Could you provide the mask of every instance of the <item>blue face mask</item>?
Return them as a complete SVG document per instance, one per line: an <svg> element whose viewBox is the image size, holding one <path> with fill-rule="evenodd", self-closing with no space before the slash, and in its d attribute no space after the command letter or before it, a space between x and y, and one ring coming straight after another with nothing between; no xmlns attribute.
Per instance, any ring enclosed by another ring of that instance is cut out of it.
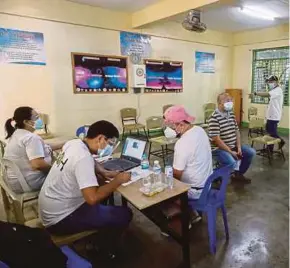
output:
<svg viewBox="0 0 290 268"><path fill-rule="evenodd" d="M38 130L45 128L44 127L44 126L43 122L41 118L38 118L35 122L34 128Z"/></svg>
<svg viewBox="0 0 290 268"><path fill-rule="evenodd" d="M99 157L103 157L111 155L113 151L113 146L108 144L104 149L99 149L98 151L98 155Z"/></svg>

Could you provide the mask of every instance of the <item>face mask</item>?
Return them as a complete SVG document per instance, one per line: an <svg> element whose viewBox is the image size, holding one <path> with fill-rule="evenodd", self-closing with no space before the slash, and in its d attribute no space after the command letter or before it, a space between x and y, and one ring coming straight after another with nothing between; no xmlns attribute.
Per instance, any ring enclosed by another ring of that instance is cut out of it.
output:
<svg viewBox="0 0 290 268"><path fill-rule="evenodd" d="M113 146L108 144L104 149L98 149L98 155L99 157L103 157L111 155L113 151Z"/></svg>
<svg viewBox="0 0 290 268"><path fill-rule="evenodd" d="M176 130L175 132L172 128L166 127L165 131L164 129L164 134L166 138L171 139L175 138L177 135Z"/></svg>
<svg viewBox="0 0 290 268"><path fill-rule="evenodd" d="M224 107L225 111L231 111L233 108L233 102L226 102L225 104L224 102Z"/></svg>
<svg viewBox="0 0 290 268"><path fill-rule="evenodd" d="M274 89L276 85L275 83L268 83L268 86L270 90Z"/></svg>
<svg viewBox="0 0 290 268"><path fill-rule="evenodd" d="M35 129L43 129L44 125L42 119L38 118L35 122Z"/></svg>

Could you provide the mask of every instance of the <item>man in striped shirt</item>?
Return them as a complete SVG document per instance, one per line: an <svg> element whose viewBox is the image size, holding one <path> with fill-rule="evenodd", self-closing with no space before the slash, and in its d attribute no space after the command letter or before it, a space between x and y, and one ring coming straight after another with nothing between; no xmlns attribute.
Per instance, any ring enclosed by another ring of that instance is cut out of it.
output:
<svg viewBox="0 0 290 268"><path fill-rule="evenodd" d="M247 145L241 145L240 133L233 111L232 113L233 106L233 102L231 97L227 93L223 93L218 96L217 103L218 101L218 107L212 115L209 121L209 136L213 146L213 154L217 159L221 166L228 166L233 169L235 169L236 178L244 180L244 182L249 183L252 181L243 176L246 172L251 164L252 160L256 153L254 149Z"/></svg>

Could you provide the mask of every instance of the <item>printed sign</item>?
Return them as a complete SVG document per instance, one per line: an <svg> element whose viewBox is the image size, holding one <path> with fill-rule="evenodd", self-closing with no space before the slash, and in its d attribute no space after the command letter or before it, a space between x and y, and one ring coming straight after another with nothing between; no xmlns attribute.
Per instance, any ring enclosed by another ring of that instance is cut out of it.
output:
<svg viewBox="0 0 290 268"><path fill-rule="evenodd" d="M13 63L14 64L21 64L42 65L46 65L44 46L44 38L42 33L16 30L3 28L0 28L0 63L5 64Z"/></svg>

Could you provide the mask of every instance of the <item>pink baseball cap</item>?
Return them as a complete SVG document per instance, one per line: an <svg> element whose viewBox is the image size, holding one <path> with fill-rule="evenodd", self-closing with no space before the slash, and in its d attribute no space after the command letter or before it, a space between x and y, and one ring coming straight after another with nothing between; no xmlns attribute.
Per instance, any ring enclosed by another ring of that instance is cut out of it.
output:
<svg viewBox="0 0 290 268"><path fill-rule="evenodd" d="M173 106L167 109L164 114L165 123L179 123L183 121L186 121L190 123L194 122L196 118L192 116L189 115L186 111L183 106L182 106L176 105L178 106Z"/></svg>

